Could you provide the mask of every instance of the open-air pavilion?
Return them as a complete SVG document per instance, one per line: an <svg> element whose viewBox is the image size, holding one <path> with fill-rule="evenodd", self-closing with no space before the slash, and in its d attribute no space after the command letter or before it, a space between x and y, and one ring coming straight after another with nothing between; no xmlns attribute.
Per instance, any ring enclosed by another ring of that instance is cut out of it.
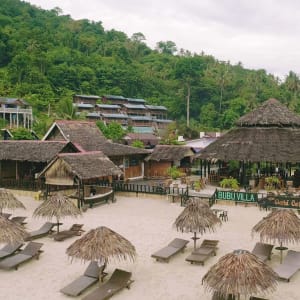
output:
<svg viewBox="0 0 300 300"><path fill-rule="evenodd" d="M231 162L235 161L237 166L235 173L223 175L236 177L239 181L241 185L248 185L250 179L256 179L256 184L264 185L263 180L264 176L271 176L275 175L281 178L284 182L292 175L292 169L296 169L300 161L300 116L290 110L276 99L270 99L249 113L241 117L236 123L237 127L229 131L201 151L196 157L201 159L201 173L205 176L212 176L211 167L212 163L218 163L219 169L216 173L217 181L222 179L220 170ZM294 177L294 184L298 179Z"/></svg>

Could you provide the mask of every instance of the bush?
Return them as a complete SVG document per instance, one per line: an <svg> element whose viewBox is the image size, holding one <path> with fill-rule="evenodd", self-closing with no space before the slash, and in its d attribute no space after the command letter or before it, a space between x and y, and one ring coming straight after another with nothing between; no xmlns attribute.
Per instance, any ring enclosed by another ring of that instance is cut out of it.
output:
<svg viewBox="0 0 300 300"><path fill-rule="evenodd" d="M171 166L173 167L169 167L167 170L167 173L171 178L175 180L176 179L182 175L182 174L179 169L175 166Z"/></svg>

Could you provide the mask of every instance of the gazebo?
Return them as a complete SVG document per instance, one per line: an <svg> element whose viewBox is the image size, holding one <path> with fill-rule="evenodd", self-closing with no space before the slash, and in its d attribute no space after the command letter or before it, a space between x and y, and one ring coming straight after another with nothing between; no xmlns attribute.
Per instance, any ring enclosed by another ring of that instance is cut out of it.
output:
<svg viewBox="0 0 300 300"><path fill-rule="evenodd" d="M300 116L291 111L277 100L272 98L266 101L251 112L241 117L236 123L237 127L229 131L201 151L196 157L201 159L201 166L205 166L204 174L210 172L210 166L212 162L219 162L219 166L230 161L235 161L239 162L237 176L242 184L247 185L249 177L249 169L257 176L264 174L269 176L281 173L280 175L285 179L291 174L291 167L300 162Z"/></svg>
<svg viewBox="0 0 300 300"><path fill-rule="evenodd" d="M46 167L39 175L39 177L45 178L47 193L50 191L50 187L53 186L60 187L59 189L66 187L77 188L76 198L78 199L78 206L80 207L83 202L88 198L92 198L94 197L89 197L91 192L91 188L96 189L96 188L90 185L96 184L102 181L107 181L111 182L113 176L117 176L122 174L122 171L105 155L100 151L88 151L90 152L70 153L62 153L57 155ZM94 192L105 195L108 193L107 189L101 189Z"/></svg>

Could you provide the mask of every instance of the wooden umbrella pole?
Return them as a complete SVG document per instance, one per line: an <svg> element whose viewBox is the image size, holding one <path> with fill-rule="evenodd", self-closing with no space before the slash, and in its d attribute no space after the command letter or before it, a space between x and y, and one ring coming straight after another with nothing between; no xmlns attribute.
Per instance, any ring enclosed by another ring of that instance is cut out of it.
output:
<svg viewBox="0 0 300 300"><path fill-rule="evenodd" d="M280 264L282 264L283 251L282 246L282 242L280 242Z"/></svg>

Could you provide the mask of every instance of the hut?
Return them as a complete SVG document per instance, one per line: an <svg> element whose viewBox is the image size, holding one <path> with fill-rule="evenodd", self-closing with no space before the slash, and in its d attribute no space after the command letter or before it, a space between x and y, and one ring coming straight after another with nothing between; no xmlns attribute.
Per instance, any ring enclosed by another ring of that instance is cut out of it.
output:
<svg viewBox="0 0 300 300"><path fill-rule="evenodd" d="M52 186L61 186L75 188L77 193L76 196L81 202L90 196L92 184L96 184L100 181L107 180L111 182L113 176L117 176L122 174L122 171L105 155L99 151L89 151L91 152L69 153L62 153L57 155L44 169L38 176L45 179L47 194L51 192ZM101 189L98 194L105 194L108 190Z"/></svg>
<svg viewBox="0 0 300 300"><path fill-rule="evenodd" d="M6 140L4 141L0 141L0 179L4 187L6 181L26 180L33 182L37 174L59 153L65 153L67 152L72 153L79 152L75 145L67 141L57 141L17 140Z"/></svg>
<svg viewBox="0 0 300 300"><path fill-rule="evenodd" d="M291 175L291 167L296 165L300 160L300 116L291 111L285 106L275 99L269 99L261 105L251 112L241 117L236 123L237 127L227 132L205 148L196 156L202 160L204 168L204 175L210 175L210 164L213 162L218 162L220 167L227 165L230 161L234 161L238 162L237 172L235 177L239 177L240 183L247 184L249 179L254 176L257 184L264 185L262 178L266 176L280 175L281 177L286 179L288 175Z"/></svg>
<svg viewBox="0 0 300 300"><path fill-rule="evenodd" d="M148 150L128 146L112 142L106 139L94 122L80 121L75 121L57 120L50 128L42 140L57 140L72 141L82 152L87 151L100 151L107 155L114 164L122 168L124 181L125 180L140 178L144 178L144 158L149 154Z"/></svg>
<svg viewBox="0 0 300 300"><path fill-rule="evenodd" d="M145 159L146 163L145 168L145 173L147 177L167 177L167 171L169 167L176 166L184 173L189 174L191 167L191 163L194 153L190 147L173 145L157 145L153 150L153 152Z"/></svg>

